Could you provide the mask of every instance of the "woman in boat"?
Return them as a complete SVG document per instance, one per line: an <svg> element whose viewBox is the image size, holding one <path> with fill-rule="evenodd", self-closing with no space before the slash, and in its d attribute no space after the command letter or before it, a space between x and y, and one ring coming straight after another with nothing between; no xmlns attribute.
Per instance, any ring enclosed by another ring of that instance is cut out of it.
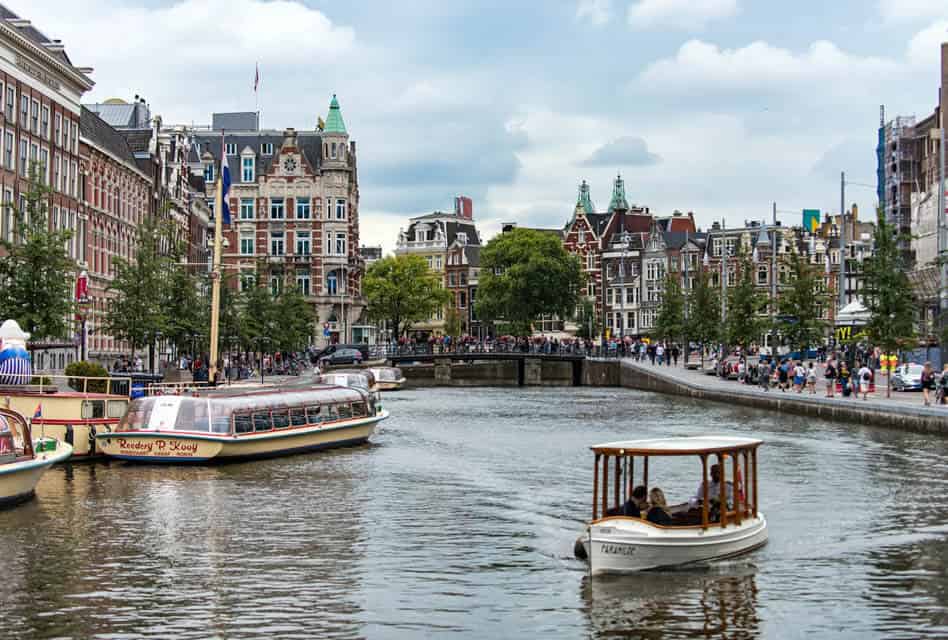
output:
<svg viewBox="0 0 948 640"><path fill-rule="evenodd" d="M670 526L672 523L672 519L667 509L667 503L663 492L660 488L656 487L649 492L649 502L651 506L648 511L646 519L654 524L665 526Z"/></svg>

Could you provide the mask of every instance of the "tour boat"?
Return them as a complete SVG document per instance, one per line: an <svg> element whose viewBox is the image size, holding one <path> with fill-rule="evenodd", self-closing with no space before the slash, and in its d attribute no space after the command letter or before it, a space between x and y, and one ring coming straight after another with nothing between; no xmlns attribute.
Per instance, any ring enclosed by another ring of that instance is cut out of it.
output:
<svg viewBox="0 0 948 640"><path fill-rule="evenodd" d="M0 404L24 415L33 417L31 422L34 432L60 440L73 448L72 460L90 459L101 456L102 452L96 446L96 433L113 430L126 411L130 400L127 394L120 393L111 386L117 382L129 389L130 379L88 378L69 378L76 386L103 390L108 393L61 390L55 385L10 385L0 386ZM48 378L57 376L43 376Z"/></svg>
<svg viewBox="0 0 948 640"><path fill-rule="evenodd" d="M320 383L339 386L360 388L375 392L379 391L378 380L371 369L339 369L320 374Z"/></svg>
<svg viewBox="0 0 948 640"><path fill-rule="evenodd" d="M404 385L406 381L402 373L401 369L394 367L372 367L368 369L374 376L379 390L384 391L401 389Z"/></svg>
<svg viewBox="0 0 948 640"><path fill-rule="evenodd" d="M364 389L327 386L312 386L233 393L217 392L194 396L165 396L134 399L114 433L99 433L96 438L106 455L122 460L153 463L217 462L270 457L365 443L380 421L389 416L377 406L374 394Z"/></svg>
<svg viewBox="0 0 948 640"><path fill-rule="evenodd" d="M584 534L576 541L576 555L589 561L592 574L620 573L706 562L740 555L763 546L767 540L767 524L763 513L758 510L757 449L763 442L757 439L719 436L702 436L613 442L591 447L595 455L592 516ZM641 459L641 486L649 490L649 459L673 456L698 457L701 471L698 494L693 501L667 507L670 521L664 526L648 521L644 509L638 518L626 515L633 496L636 458ZM710 458L712 479L709 492L709 462Z"/></svg>
<svg viewBox="0 0 948 640"><path fill-rule="evenodd" d="M30 426L21 413L5 408L0 408L0 507L9 506L26 500L33 496L35 488L43 474L50 466L69 458L72 453L72 447L66 443L52 438L42 437L33 442Z"/></svg>

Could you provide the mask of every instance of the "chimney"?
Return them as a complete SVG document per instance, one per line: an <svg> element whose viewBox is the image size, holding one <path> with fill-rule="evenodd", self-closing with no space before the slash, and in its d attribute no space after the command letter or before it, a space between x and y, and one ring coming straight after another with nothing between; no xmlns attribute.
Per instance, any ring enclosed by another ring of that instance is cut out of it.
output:
<svg viewBox="0 0 948 640"><path fill-rule="evenodd" d="M466 220L473 220L473 203L471 198L462 195L455 197L455 215Z"/></svg>

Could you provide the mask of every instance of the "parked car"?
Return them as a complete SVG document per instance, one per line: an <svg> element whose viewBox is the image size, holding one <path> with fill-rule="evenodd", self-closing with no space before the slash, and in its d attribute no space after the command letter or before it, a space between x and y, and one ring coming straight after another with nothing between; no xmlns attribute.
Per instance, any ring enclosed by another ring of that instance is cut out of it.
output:
<svg viewBox="0 0 948 640"><path fill-rule="evenodd" d="M916 391L921 390L921 376L923 369L922 365L915 363L907 363L898 367L892 375L890 383L893 390L900 391Z"/></svg>
<svg viewBox="0 0 948 640"><path fill-rule="evenodd" d="M319 362L321 367L329 366L362 364L363 359L363 355L358 349L348 348L336 349L330 354L320 358Z"/></svg>
<svg viewBox="0 0 948 640"><path fill-rule="evenodd" d="M364 361L369 359L369 344L334 344L326 347L313 355L311 361L315 364L330 356L340 350L346 349L359 351Z"/></svg>

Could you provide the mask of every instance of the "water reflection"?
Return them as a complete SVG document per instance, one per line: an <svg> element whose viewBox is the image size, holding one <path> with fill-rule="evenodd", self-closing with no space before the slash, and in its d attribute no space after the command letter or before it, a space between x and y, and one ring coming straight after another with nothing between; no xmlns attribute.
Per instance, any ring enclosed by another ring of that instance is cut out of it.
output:
<svg viewBox="0 0 948 640"><path fill-rule="evenodd" d="M758 616L758 590L756 580L757 566L750 563L725 563L678 571L645 572L628 576L597 576L594 580L587 575L582 579L581 592L593 635L597 637L625 636L656 638L739 638L756 637L760 632L760 620Z"/></svg>

